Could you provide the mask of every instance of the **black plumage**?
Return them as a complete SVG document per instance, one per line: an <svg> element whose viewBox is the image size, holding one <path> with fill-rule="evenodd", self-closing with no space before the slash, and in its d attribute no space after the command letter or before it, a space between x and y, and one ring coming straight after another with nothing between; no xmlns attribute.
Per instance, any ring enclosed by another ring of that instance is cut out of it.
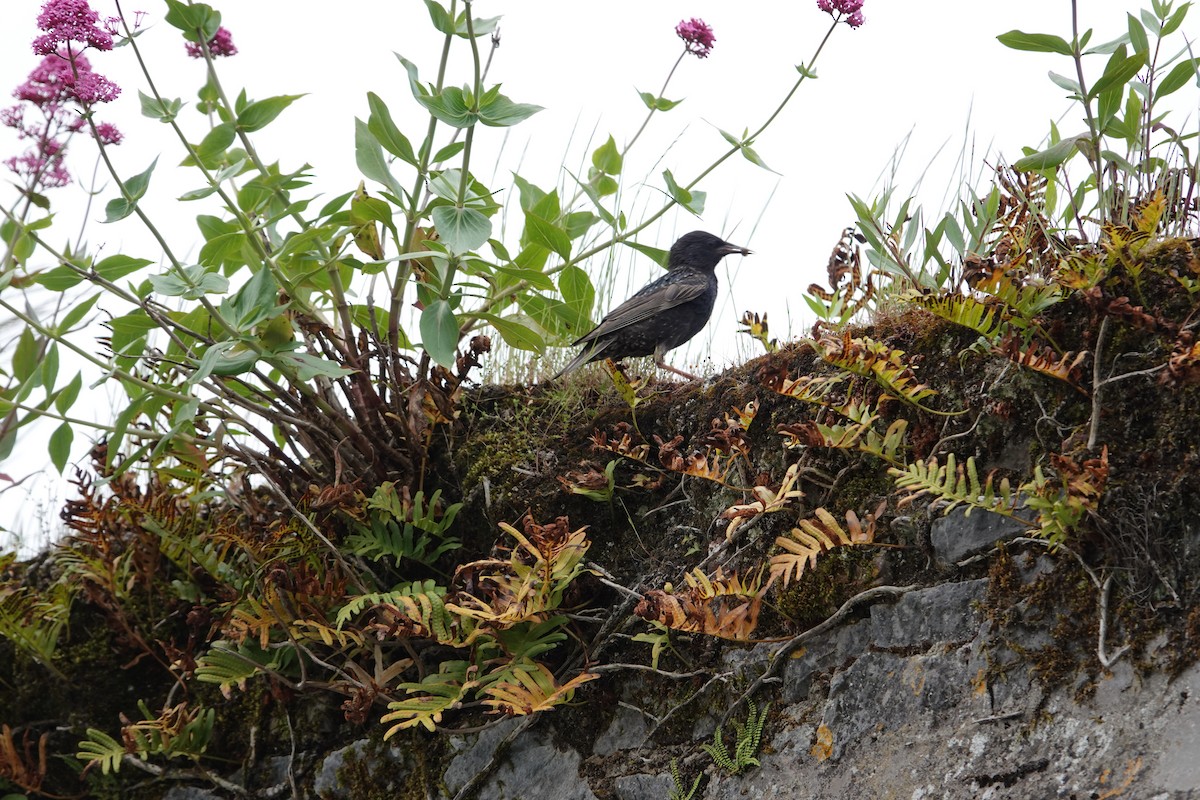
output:
<svg viewBox="0 0 1200 800"><path fill-rule="evenodd" d="M587 363L603 358L618 360L623 358L653 355L657 366L690 379L696 377L664 363L664 353L689 341L705 326L711 316L718 290L715 268L724 256L734 253L749 255L751 250L730 244L707 232L694 231L679 238L670 249L667 274L647 285L608 314L597 327L572 344L585 346L554 378L559 377Z"/></svg>

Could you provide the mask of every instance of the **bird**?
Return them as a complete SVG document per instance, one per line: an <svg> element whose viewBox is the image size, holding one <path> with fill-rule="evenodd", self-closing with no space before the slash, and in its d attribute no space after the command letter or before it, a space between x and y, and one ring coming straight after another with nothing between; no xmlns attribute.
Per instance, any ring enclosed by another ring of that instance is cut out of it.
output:
<svg viewBox="0 0 1200 800"><path fill-rule="evenodd" d="M553 379L557 378L593 361L603 358L618 360L623 358L653 355L656 366L695 381L695 376L667 364L663 355L694 337L709 321L718 291L715 268L724 256L732 254L750 255L752 251L744 247L731 244L708 232L694 231L681 236L669 250L667 274L648 284L610 312L596 327L570 346L585 346Z"/></svg>

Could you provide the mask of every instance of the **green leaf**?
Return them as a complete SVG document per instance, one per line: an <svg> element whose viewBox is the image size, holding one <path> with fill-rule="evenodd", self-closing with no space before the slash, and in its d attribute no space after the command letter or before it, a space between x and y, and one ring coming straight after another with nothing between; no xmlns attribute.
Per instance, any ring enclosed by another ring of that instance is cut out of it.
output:
<svg viewBox="0 0 1200 800"><path fill-rule="evenodd" d="M437 206L431 213L434 224L442 241L456 254L477 250L490 238L492 229L491 223L483 213L473 208L460 208L456 206Z"/></svg>
<svg viewBox="0 0 1200 800"><path fill-rule="evenodd" d="M496 28L501 17L493 17L491 18L472 18L471 23L471 30L473 30L475 37L491 34ZM458 19L455 28L455 34L462 38L469 38L469 33L466 22L466 12L464 11L458 15Z"/></svg>
<svg viewBox="0 0 1200 800"><path fill-rule="evenodd" d="M1013 168L1019 171L1033 171L1053 168L1062 164L1074 155L1079 149L1079 139L1087 140L1084 136L1066 138L1046 149L1020 159L1013 164Z"/></svg>
<svg viewBox="0 0 1200 800"><path fill-rule="evenodd" d="M1155 100L1160 99L1176 91L1200 76L1200 58L1192 58L1183 61L1175 65L1167 75L1159 82L1155 94Z"/></svg>
<svg viewBox="0 0 1200 800"><path fill-rule="evenodd" d="M285 109L296 100L305 95L286 95L269 98L251 103L237 115L237 129L244 132L252 132L260 130L270 124Z"/></svg>
<svg viewBox="0 0 1200 800"><path fill-rule="evenodd" d="M1073 55L1071 47L1065 40L1058 36L1049 34L1026 33L1018 30L1014 30L996 37L1002 44L1012 49L1035 52L1051 52L1069 56Z"/></svg>
<svg viewBox="0 0 1200 800"><path fill-rule="evenodd" d="M74 287L85 280L85 276L76 268L64 264L44 273L37 274L34 278L35 282L54 292L62 292Z"/></svg>
<svg viewBox="0 0 1200 800"><path fill-rule="evenodd" d="M55 408L59 414L65 415L72 406L77 398L81 389L82 383L81 373L77 372L70 382L65 386L55 399Z"/></svg>
<svg viewBox="0 0 1200 800"><path fill-rule="evenodd" d="M505 96L497 93L494 98L481 103L478 113L478 119L482 124L492 127L506 127L518 124L544 108L540 106L514 102Z"/></svg>
<svg viewBox="0 0 1200 800"><path fill-rule="evenodd" d="M136 258L121 254L117 254L105 258L92 267L100 277L108 281L114 281L153 263L149 259Z"/></svg>
<svg viewBox="0 0 1200 800"><path fill-rule="evenodd" d="M570 212L566 217L564 224L568 237L572 240L578 239L584 236L590 228L600 221L600 217L587 211Z"/></svg>
<svg viewBox="0 0 1200 800"><path fill-rule="evenodd" d="M671 101L664 97L657 96L649 92L639 92L639 96L649 109L653 111L668 111L681 103L683 99Z"/></svg>
<svg viewBox="0 0 1200 800"><path fill-rule="evenodd" d="M237 343L233 341L221 341L208 347L194 369L185 381L183 386L194 386L208 377L213 372L218 361L222 360Z"/></svg>
<svg viewBox="0 0 1200 800"><path fill-rule="evenodd" d="M598 171L610 175L619 175L623 167L623 159L615 143L614 138L610 135L605 143L595 150L592 155L592 164Z"/></svg>
<svg viewBox="0 0 1200 800"><path fill-rule="evenodd" d="M221 15L210 6L202 3L184 3L179 0L166 0L169 9L164 21L183 32L186 39L193 42L208 41L215 36L221 21Z"/></svg>
<svg viewBox="0 0 1200 800"><path fill-rule="evenodd" d="M1106 67L1104 75L1093 85L1088 94L1088 98L1094 98L1111 88L1121 88L1145 66L1147 59L1147 54L1142 51L1131 56L1124 58L1115 53ZM1120 94L1124 94L1123 89Z"/></svg>
<svg viewBox="0 0 1200 800"><path fill-rule="evenodd" d="M229 280L219 273L207 271L203 265L193 265L182 269L182 275L177 270L160 275L152 275L148 278L155 292L165 296L177 296L190 300L196 300L208 294L222 294L228 290Z"/></svg>
<svg viewBox="0 0 1200 800"><path fill-rule="evenodd" d="M101 294L97 293L87 300L73 306L55 326L55 332L59 334L66 333L84 318L100 298Z"/></svg>
<svg viewBox="0 0 1200 800"><path fill-rule="evenodd" d="M496 271L517 280L525 280L532 288L543 291L552 291L555 287L551 278L538 270L526 269L516 266L508 266L501 264L493 266Z"/></svg>
<svg viewBox="0 0 1200 800"><path fill-rule="evenodd" d="M1063 89L1076 95L1080 95L1081 91L1079 83L1075 80L1059 74L1051 70L1048 74L1051 81Z"/></svg>
<svg viewBox="0 0 1200 800"><path fill-rule="evenodd" d="M205 166L211 168L217 166L217 157L221 155L232 145L236 138L236 129L233 123L222 123L213 127L195 149L196 154L200 162Z"/></svg>
<svg viewBox="0 0 1200 800"><path fill-rule="evenodd" d="M174 120L183 106L182 100L177 98L169 100L148 95L138 90L142 116L168 123Z"/></svg>
<svg viewBox="0 0 1200 800"><path fill-rule="evenodd" d="M454 369L459 335L459 324L447 300L439 299L422 310L419 325L422 341L422 346L434 361L449 369Z"/></svg>
<svg viewBox="0 0 1200 800"><path fill-rule="evenodd" d="M595 290L592 282L586 272L577 266L571 265L563 269L558 276L559 289L562 295L564 303L570 308L578 322L571 322L576 327L585 326L590 320L595 301Z"/></svg>
<svg viewBox="0 0 1200 800"><path fill-rule="evenodd" d="M660 249L626 240L622 243L649 257L653 260L661 267L666 268L669 261L669 251Z"/></svg>
<svg viewBox="0 0 1200 800"><path fill-rule="evenodd" d="M130 399L129 405L118 415L113 426L113 432L107 443L106 465L111 467L115 462L127 430L132 421L138 416L148 396L146 391Z"/></svg>
<svg viewBox="0 0 1200 800"><path fill-rule="evenodd" d="M1169 17L1163 25L1161 32L1159 34L1160 38L1167 36L1174 32L1180 27L1191 4L1190 2L1185 2Z"/></svg>
<svg viewBox="0 0 1200 800"><path fill-rule="evenodd" d="M356 118L355 127L356 164L363 175L384 185L396 196L402 196L403 191L398 182L391 172L384 157L382 147L367 124Z"/></svg>
<svg viewBox="0 0 1200 800"><path fill-rule="evenodd" d="M668 192L673 199L682 206L698 216L702 214L706 196L706 192L694 191L689 191L677 184L670 170L664 170L663 176L668 188Z"/></svg>
<svg viewBox="0 0 1200 800"><path fill-rule="evenodd" d="M135 210L138 200L144 196L147 190L149 181L157 162L157 157L145 171L134 176L122 183L122 196L111 201L106 206L106 217L105 222L110 223L126 218Z"/></svg>
<svg viewBox="0 0 1200 800"><path fill-rule="evenodd" d="M255 326L271 317L281 314L283 309L278 302L278 285L270 270L261 266L244 285L231 297L222 302L221 307L222 316L228 320L234 328L240 332L247 332Z"/></svg>
<svg viewBox="0 0 1200 800"><path fill-rule="evenodd" d="M45 388L48 394L52 392L57 379L59 364L59 351L57 342L52 342L46 352L40 366L42 384Z"/></svg>
<svg viewBox="0 0 1200 800"><path fill-rule="evenodd" d="M524 323L513 318L503 318L487 313L479 312L477 316L492 325L507 344L517 349L542 353L546 345L544 338L537 332Z"/></svg>
<svg viewBox="0 0 1200 800"><path fill-rule="evenodd" d="M433 25L438 31L447 35L453 35L455 32L454 22L445 8L435 0L425 0Z"/></svg>
<svg viewBox="0 0 1200 800"><path fill-rule="evenodd" d="M246 159L242 158L224 167L210 178L212 183L195 190L189 191L179 197L180 201L189 201L209 196L217 191L219 185L230 178L241 173L246 163Z"/></svg>
<svg viewBox="0 0 1200 800"><path fill-rule="evenodd" d="M61 474L65 468L70 452L73 441L73 431L70 423L64 422L50 436L48 449L51 461L56 470Z"/></svg>
<svg viewBox="0 0 1200 800"><path fill-rule="evenodd" d="M431 164L437 164L452 158L462 151L465 147L465 142L457 141L449 144L438 150L431 159Z"/></svg>
<svg viewBox="0 0 1200 800"><path fill-rule="evenodd" d="M753 164L768 171L779 174L768 166L765 163L753 148L747 144L740 147L742 155Z"/></svg>
<svg viewBox="0 0 1200 800"><path fill-rule="evenodd" d="M571 241L566 231L547 220L531 212L527 212L525 219L525 236L529 242L545 247L560 256L565 261L570 260Z"/></svg>
<svg viewBox="0 0 1200 800"><path fill-rule="evenodd" d="M289 352L281 355L280 359L293 365L297 370L299 381L311 381L314 377L321 376L336 379L353 373L355 370L341 366L329 360L304 352Z"/></svg>
<svg viewBox="0 0 1200 800"><path fill-rule="evenodd" d="M441 93L435 95L422 92L416 96L417 101L431 113L438 120L455 128L467 128L473 126L479 119L479 115L468 107L464 90L460 88L451 86L443 89Z"/></svg>
<svg viewBox="0 0 1200 800"><path fill-rule="evenodd" d="M411 165L415 166L419 163L411 144L407 137L399 130L390 114L390 110L381 98L373 92L368 92L368 104L371 112L368 121L368 128L380 145L393 155Z"/></svg>
<svg viewBox="0 0 1200 800"><path fill-rule="evenodd" d="M1130 43L1135 52L1147 52L1149 48L1148 38L1144 27L1135 16L1131 14L1127 14L1128 34Z"/></svg>
<svg viewBox="0 0 1200 800"><path fill-rule="evenodd" d="M20 381L24 381L30 377L38 367L39 353L40 347L30 328L26 327L22 330L13 353L12 362L12 375Z"/></svg>
<svg viewBox="0 0 1200 800"><path fill-rule="evenodd" d="M108 326L112 332L112 348L115 353L120 354L124 353L127 347L145 336L149 331L154 330L159 326L143 310L136 310L125 315L116 317L109 321Z"/></svg>

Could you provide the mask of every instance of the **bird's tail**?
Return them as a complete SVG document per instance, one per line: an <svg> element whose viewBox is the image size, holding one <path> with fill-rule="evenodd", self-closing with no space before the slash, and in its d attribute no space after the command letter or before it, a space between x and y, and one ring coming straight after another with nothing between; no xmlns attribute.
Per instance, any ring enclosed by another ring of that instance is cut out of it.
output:
<svg viewBox="0 0 1200 800"><path fill-rule="evenodd" d="M565 366L552 376L551 380L556 380L562 376L575 370L587 363L598 358L607 347L607 342L586 346Z"/></svg>

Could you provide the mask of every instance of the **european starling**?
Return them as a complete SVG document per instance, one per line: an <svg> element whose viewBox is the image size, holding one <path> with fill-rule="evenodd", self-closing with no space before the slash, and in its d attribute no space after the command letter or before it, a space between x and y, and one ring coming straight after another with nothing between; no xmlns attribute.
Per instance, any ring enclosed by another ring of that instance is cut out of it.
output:
<svg viewBox="0 0 1200 800"><path fill-rule="evenodd" d="M749 255L751 250L730 244L707 232L694 231L679 238L670 249L667 274L647 285L608 314L596 328L572 344L585 346L554 378L601 358L619 360L626 357L653 355L657 366L690 379L696 377L664 363L663 357L666 352L687 342L705 326L711 315L718 290L715 268L724 256L733 253Z"/></svg>

